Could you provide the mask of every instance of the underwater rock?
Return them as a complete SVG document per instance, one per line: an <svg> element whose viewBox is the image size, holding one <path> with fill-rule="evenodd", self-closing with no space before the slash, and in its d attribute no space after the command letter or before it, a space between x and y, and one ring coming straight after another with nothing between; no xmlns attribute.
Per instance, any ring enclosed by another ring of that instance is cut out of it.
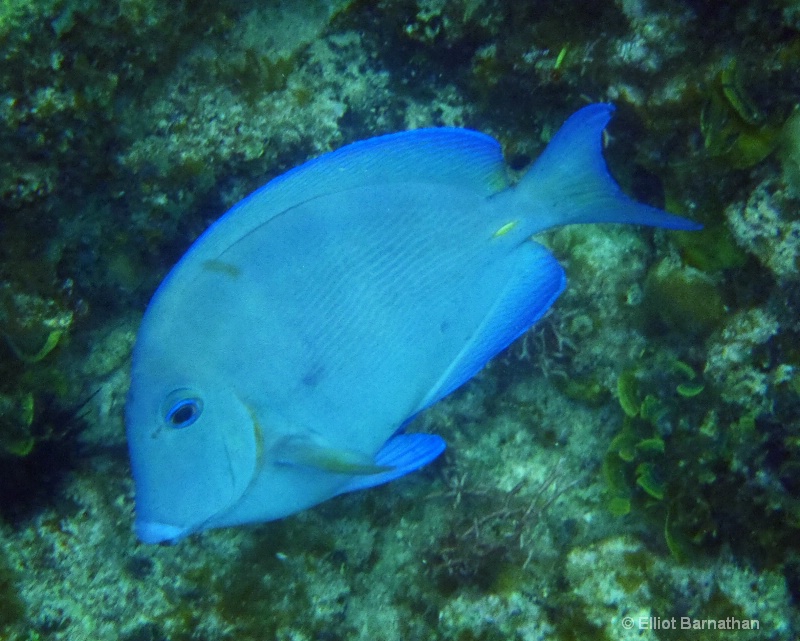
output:
<svg viewBox="0 0 800 641"><path fill-rule="evenodd" d="M725 401L743 407L757 413L769 412L772 403L770 391L771 377L763 362L763 346L778 333L779 327L777 320L761 308L739 312L728 319L721 330L711 338L704 375L719 388L721 396Z"/></svg>
<svg viewBox="0 0 800 641"><path fill-rule="evenodd" d="M567 558L566 574L577 602L572 604L572 611L578 611L595 630L596 638L651 640L670 638L672 619L676 621L677 633L683 621L722 620L757 620L759 628L753 632L737 631L736 636L743 639L789 639L786 623L772 613L786 608L790 597L780 573L766 571L759 575L730 561L722 560L716 565L690 567L672 564L630 537L613 537L571 551ZM701 635L703 639L725 639L724 629L719 636ZM569 623L574 629L577 622Z"/></svg>
<svg viewBox="0 0 800 641"><path fill-rule="evenodd" d="M727 208L725 213L737 243L749 252L781 282L796 281L800 278L800 220L797 216L798 203L784 190L780 189L774 180L768 179L758 185L752 192L746 202L734 203Z"/></svg>

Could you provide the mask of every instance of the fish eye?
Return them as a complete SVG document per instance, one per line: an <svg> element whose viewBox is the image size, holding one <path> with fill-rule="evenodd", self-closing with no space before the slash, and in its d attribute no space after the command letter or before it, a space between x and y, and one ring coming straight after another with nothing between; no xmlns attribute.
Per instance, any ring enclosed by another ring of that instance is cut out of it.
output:
<svg viewBox="0 0 800 641"><path fill-rule="evenodd" d="M172 427L178 429L186 428L194 423L202 413L203 405L201 400L197 398L183 398L173 403L166 413L165 418L166 422Z"/></svg>

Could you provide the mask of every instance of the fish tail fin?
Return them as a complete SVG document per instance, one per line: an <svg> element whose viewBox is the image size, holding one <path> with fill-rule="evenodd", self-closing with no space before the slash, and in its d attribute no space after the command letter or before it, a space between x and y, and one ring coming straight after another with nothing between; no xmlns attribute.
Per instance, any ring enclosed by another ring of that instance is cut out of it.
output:
<svg viewBox="0 0 800 641"><path fill-rule="evenodd" d="M532 209L536 211L535 231L557 226L579 223L626 223L685 230L701 229L701 225L681 217L669 214L659 209L638 203L624 194L609 172L602 154L602 133L614 110L613 105L600 103L587 106L572 115L557 132L541 155L516 186L519 197L530 202Z"/></svg>

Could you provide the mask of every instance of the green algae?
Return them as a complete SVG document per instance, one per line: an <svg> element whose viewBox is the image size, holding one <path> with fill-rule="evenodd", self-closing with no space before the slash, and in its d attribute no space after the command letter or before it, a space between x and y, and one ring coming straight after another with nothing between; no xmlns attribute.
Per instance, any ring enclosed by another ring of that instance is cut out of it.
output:
<svg viewBox="0 0 800 641"><path fill-rule="evenodd" d="M704 391L705 387L704 383L681 383L676 387L676 391L682 396L688 398L692 398L699 395Z"/></svg>
<svg viewBox="0 0 800 641"><path fill-rule="evenodd" d="M590 375L583 378L572 377L566 378L559 378L556 383L563 394L569 398L592 407L599 407L603 405L607 402L609 395L607 388L595 377Z"/></svg>
<svg viewBox="0 0 800 641"><path fill-rule="evenodd" d="M596 641L612 641L613 637L609 636L604 626L590 620L586 615L583 608L577 603L551 612L552 622L557 632L557 640L562 641L582 641L588 639Z"/></svg>
<svg viewBox="0 0 800 641"><path fill-rule="evenodd" d="M736 269L745 266L747 259L746 253L736 243L728 226L719 222L713 222L700 231L691 233L679 232L674 235L674 241L680 249L681 257L685 264L709 275L726 270Z"/></svg>
<svg viewBox="0 0 800 641"><path fill-rule="evenodd" d="M40 429L38 418L42 413L41 408L43 398L67 397L69 384L58 363L58 346L66 341L73 324L75 314L70 308L63 293L53 300L19 290L19 284L4 283L0 288L0 332L4 337L5 348L10 357L0 362L0 452L12 457L21 458L28 456L39 442L47 437Z"/></svg>
<svg viewBox="0 0 800 641"><path fill-rule="evenodd" d="M17 586L18 578L15 571L10 567L5 555L0 555L0 633L7 631L13 628L23 621L26 613L24 604L17 590Z"/></svg>
<svg viewBox="0 0 800 641"><path fill-rule="evenodd" d="M696 546L702 544L709 529L701 527L696 517L697 506L692 505L691 512L679 512L688 495L683 493L698 479L686 476L683 448L687 445L662 429L674 430L673 424L680 411L683 415L687 410L678 408L695 396L680 393L683 385L702 385L694 369L686 363L678 360L672 360L660 366L659 375L652 369L640 367L626 370L620 375L623 389L636 383L636 395L628 391L620 404L625 414L623 428L610 443L604 460L603 471L609 494L607 508L614 516L624 516L633 512L645 515L649 521L661 526L666 547L678 558L685 558L686 554L677 541L686 539ZM704 484L714 483L715 477L705 479Z"/></svg>
<svg viewBox="0 0 800 641"><path fill-rule="evenodd" d="M709 391L694 367L678 360L660 364L626 370L623 377L628 381L637 381L637 398L645 397L639 406L634 403L624 412L623 428L612 440L604 458L603 471L608 493L607 509L614 515L640 518L661 530L664 543L676 560L688 562L718 547L722 531L745 529L756 512L761 513L757 539L749 542L762 554L778 540L784 540L796 526L797 504L793 501L782 498L791 520L780 525L770 516L761 512L762 498L752 503L753 494L740 485L739 475L727 470L733 457L752 457L762 446L764 435L759 435L753 417L728 417L729 424L721 429L717 413L706 413ZM790 455L785 462L785 474L796 468ZM790 437L783 441L783 447L792 448ZM659 409L645 409L649 405Z"/></svg>
<svg viewBox="0 0 800 641"><path fill-rule="evenodd" d="M626 370L617 378L617 392L620 405L625 413L629 417L633 417L637 416L640 410L641 399L635 370Z"/></svg>
<svg viewBox="0 0 800 641"><path fill-rule="evenodd" d="M781 161L784 180L794 197L800 197L800 108L795 108L784 124L780 136L780 146L779 153Z"/></svg>
<svg viewBox="0 0 800 641"><path fill-rule="evenodd" d="M624 516L630 513L631 509L631 502L629 498L618 496L614 496L607 502L607 509L613 516L618 517Z"/></svg>
<svg viewBox="0 0 800 641"><path fill-rule="evenodd" d="M663 481L658 477L658 473L654 464L649 462L643 462L638 465L636 469L636 484L640 487L651 497L659 501L663 500L665 493L665 486Z"/></svg>
<svg viewBox="0 0 800 641"><path fill-rule="evenodd" d="M0 396L0 449L6 453L16 457L23 457L28 455L34 447L36 440L31 432L31 427L34 420L34 399L33 394L29 392L17 400L6 396Z"/></svg>
<svg viewBox="0 0 800 641"><path fill-rule="evenodd" d="M651 268L645 281L643 306L650 327L657 331L663 329L699 336L707 335L719 325L725 316L727 309L724 298L717 283L706 274L690 267L674 265L668 258Z"/></svg>
<svg viewBox="0 0 800 641"><path fill-rule="evenodd" d="M701 117L701 128L706 149L711 156L719 158L734 168L746 168L761 162L778 146L780 127L768 122L766 117L752 101L743 85L743 81L735 57L723 69L717 78L714 90L705 105Z"/></svg>
<svg viewBox="0 0 800 641"><path fill-rule="evenodd" d="M63 334L63 330L54 330L48 332L43 342L39 348L31 352L24 351L10 336L6 335L6 341L14 353L19 359L28 363L35 363L40 361L48 355L58 344Z"/></svg>
<svg viewBox="0 0 800 641"><path fill-rule="evenodd" d="M670 412L670 408L668 404L658 396L654 394L647 394L642 402L639 412L642 419L646 422L653 425L659 425L667 418ZM657 437L654 439L645 439L645 442L657 441L661 440Z"/></svg>
<svg viewBox="0 0 800 641"><path fill-rule="evenodd" d="M648 454L652 453L663 454L665 450L665 443L660 437L656 436L655 437L644 439L636 443L635 448L643 453Z"/></svg>

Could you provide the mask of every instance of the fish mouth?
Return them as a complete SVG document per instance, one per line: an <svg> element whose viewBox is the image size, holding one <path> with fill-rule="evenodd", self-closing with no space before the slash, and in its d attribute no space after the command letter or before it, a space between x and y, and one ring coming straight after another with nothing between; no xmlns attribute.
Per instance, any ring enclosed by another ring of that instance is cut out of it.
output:
<svg viewBox="0 0 800 641"><path fill-rule="evenodd" d="M191 528L183 528L169 524L150 521L137 520L134 527L137 538L144 543L149 544L154 544L166 542L175 543L192 532Z"/></svg>

